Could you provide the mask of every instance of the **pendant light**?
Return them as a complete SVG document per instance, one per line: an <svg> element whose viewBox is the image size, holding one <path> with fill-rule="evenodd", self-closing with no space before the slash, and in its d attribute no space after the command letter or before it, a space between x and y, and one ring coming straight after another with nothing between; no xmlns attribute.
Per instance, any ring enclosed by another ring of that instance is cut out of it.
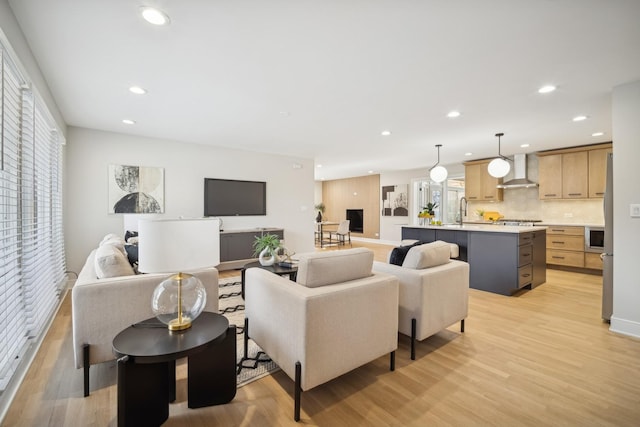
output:
<svg viewBox="0 0 640 427"><path fill-rule="evenodd" d="M446 168L442 166L438 166L440 159L440 150L441 144L437 144L436 146L438 150L438 158L437 162L434 166L429 169L430 175L431 180L437 183L443 182L448 177L448 172Z"/></svg>
<svg viewBox="0 0 640 427"><path fill-rule="evenodd" d="M496 133L495 136L498 137L498 157L494 159L489 163L488 167L488 171L491 176L497 178L501 178L505 176L509 173L510 169L509 159L500 153L500 139L505 133Z"/></svg>

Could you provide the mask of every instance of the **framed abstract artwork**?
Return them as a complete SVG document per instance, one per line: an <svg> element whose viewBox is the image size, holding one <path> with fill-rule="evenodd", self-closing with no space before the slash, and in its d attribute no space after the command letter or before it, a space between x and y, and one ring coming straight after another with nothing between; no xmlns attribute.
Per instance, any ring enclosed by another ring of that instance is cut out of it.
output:
<svg viewBox="0 0 640 427"><path fill-rule="evenodd" d="M408 186L406 185L400 185L382 186L382 216L408 216Z"/></svg>
<svg viewBox="0 0 640 427"><path fill-rule="evenodd" d="M135 213L139 214L152 213L164 213L164 168L122 165L108 165L108 193L109 213Z"/></svg>

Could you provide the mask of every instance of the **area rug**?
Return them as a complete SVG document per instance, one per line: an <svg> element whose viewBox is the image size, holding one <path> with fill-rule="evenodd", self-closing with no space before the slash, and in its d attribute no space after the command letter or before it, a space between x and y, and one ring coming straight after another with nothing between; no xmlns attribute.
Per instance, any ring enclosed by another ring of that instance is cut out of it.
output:
<svg viewBox="0 0 640 427"><path fill-rule="evenodd" d="M238 363L237 376L237 387L243 386L272 373L280 369L260 348L253 340L249 339L248 348L248 356L244 358L244 301L241 296L241 286L240 277L232 277L219 280L219 312L227 318L230 324L236 325L237 339L237 359Z"/></svg>

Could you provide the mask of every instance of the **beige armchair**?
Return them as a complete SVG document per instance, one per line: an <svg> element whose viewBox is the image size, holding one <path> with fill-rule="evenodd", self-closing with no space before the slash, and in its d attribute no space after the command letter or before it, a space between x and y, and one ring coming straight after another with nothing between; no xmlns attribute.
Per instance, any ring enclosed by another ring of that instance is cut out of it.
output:
<svg viewBox="0 0 640 427"><path fill-rule="evenodd" d="M260 268L249 268L245 274L245 341L250 337L264 350L295 383L294 394L294 419L299 422L301 392L318 386L386 354L390 354L390 370L394 370L397 345L398 317L398 280L390 275L372 272L373 252L363 248L299 255L299 266L296 283Z"/></svg>
<svg viewBox="0 0 640 427"><path fill-rule="evenodd" d="M458 254L458 246L439 241L410 248L401 266L376 261L373 266L373 271L395 275L399 280L400 289L398 315L399 319L399 332L411 338L411 359L415 361L415 340L421 341L459 321L461 332L464 332L464 322L468 312L469 266L466 262L449 259Z"/></svg>

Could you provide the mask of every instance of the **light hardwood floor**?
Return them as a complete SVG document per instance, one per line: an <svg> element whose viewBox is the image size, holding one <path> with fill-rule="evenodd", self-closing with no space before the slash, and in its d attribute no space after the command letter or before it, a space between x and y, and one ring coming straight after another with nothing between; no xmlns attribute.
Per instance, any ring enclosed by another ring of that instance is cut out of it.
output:
<svg viewBox="0 0 640 427"><path fill-rule="evenodd" d="M301 424L323 426L632 426L640 426L640 340L611 333L600 319L601 277L548 269L547 283L531 291L508 297L471 289L469 313L464 335L456 324L417 345L417 361L410 361L407 337L400 335L395 372L388 371L388 357L384 357L302 394ZM91 368L91 397L82 398L82 371L74 369L72 357L70 303L67 296L2 426L116 426L116 365L108 363ZM233 402L221 406L191 410L186 407L186 379L179 369L178 395L165 426L293 426L293 381L280 372L240 388ZM366 246L376 250L376 259L384 259L389 247L355 242L353 246ZM238 275L238 272L222 272L222 276Z"/></svg>

